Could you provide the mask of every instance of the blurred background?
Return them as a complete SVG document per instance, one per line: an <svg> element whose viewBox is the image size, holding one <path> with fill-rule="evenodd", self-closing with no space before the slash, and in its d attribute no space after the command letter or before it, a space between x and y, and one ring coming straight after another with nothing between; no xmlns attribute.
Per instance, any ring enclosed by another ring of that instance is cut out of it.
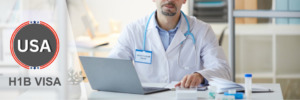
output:
<svg viewBox="0 0 300 100"><path fill-rule="evenodd" d="M235 18L236 50L236 82L241 83L245 82L243 77L244 73L253 73L253 83L279 83L281 87L284 99L300 99L300 44L300 18L267 18L253 17L251 18ZM102 57L106 57L114 45L122 29L129 23L147 15L154 11L156 7L152 0L66 0L67 23L67 27L66 31L70 34L69 42L76 42L76 49L70 48L68 56L69 64L68 71L73 69L81 71L80 63L76 55L85 55ZM22 23L29 20L43 20L55 28L59 25L59 20L56 0L0 0L0 10L2 13L0 17L0 76L24 73L30 74L35 73L22 70L15 62L11 56L9 48L9 41L13 30ZM229 51L228 34L228 4L227 0L187 0L187 3L182 7L182 11L191 16L194 16L201 20L210 24L218 38L227 56ZM235 0L234 6L235 10L250 11L287 11L300 12L300 0ZM45 70L45 73L56 73L56 69L51 69L55 71ZM68 45L74 46L74 43L68 43Z"/></svg>

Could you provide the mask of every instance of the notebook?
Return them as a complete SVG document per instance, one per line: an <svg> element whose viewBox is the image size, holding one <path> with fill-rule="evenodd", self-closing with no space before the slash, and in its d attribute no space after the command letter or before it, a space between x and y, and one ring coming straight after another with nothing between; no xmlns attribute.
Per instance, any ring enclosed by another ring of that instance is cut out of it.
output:
<svg viewBox="0 0 300 100"><path fill-rule="evenodd" d="M226 92L231 89L236 89L237 92L244 92L244 84L237 84L237 83L224 79L215 77L211 79L213 80L208 83L212 86L215 86L217 88L216 92L218 93L222 93ZM273 92L271 89L263 87L263 86L252 84L252 93L258 93Z"/></svg>

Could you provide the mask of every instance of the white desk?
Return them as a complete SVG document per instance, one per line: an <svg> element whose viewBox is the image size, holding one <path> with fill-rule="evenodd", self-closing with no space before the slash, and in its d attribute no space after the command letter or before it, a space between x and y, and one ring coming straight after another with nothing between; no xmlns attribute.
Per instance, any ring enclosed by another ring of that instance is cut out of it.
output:
<svg viewBox="0 0 300 100"><path fill-rule="evenodd" d="M100 91L90 90L90 86L88 83L85 83L86 88L88 88L86 94L87 92L87 96L88 100L174 100L178 99L176 97L175 91L170 90L170 91L161 92L147 95L130 94L124 93L120 93L108 92ZM251 100L283 100L282 92L279 84L258 84L260 85L271 89L275 92L267 93L253 93L252 96L253 99ZM207 91L198 91L198 100L208 100L208 95ZM163 87L167 84L165 83L149 83L147 84L142 84L145 86L159 87Z"/></svg>
<svg viewBox="0 0 300 100"><path fill-rule="evenodd" d="M145 95L132 94L124 93L118 93L112 92L98 91L92 90L89 83L81 83L81 98L75 99L73 100L177 100L176 96L175 91L171 91L173 90L162 92ZM1 87L3 88L0 88L0 98L4 100L18 99L23 100L41 100L39 99L47 100L60 100L61 98L58 93L57 90L48 88L31 88L24 91L25 90L22 91L18 89L5 88ZM282 92L279 84L258 84L260 85L271 89L275 92L267 93L253 93L252 96L253 100L283 100ZM208 98L207 91L198 91L198 100L209 100ZM160 87L164 87L168 84L166 83L150 83L146 84L143 84L143 86ZM68 92L72 91L72 89L68 91Z"/></svg>

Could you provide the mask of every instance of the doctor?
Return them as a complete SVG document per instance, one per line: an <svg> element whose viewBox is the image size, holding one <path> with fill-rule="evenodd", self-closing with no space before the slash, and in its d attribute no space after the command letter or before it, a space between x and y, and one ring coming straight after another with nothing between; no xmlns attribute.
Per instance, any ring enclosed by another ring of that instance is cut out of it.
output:
<svg viewBox="0 0 300 100"><path fill-rule="evenodd" d="M135 67L141 81L144 82L161 83L159 82L165 83L175 81L180 81L176 86L189 87L193 87L202 84L207 84L212 77L217 77L231 80L231 72L226 60L226 58L222 49L218 44L218 41L210 25L193 17L187 16L180 10L182 5L185 4L186 0L152 0L156 3L157 9L153 13L130 24L124 29L116 45L108 57L114 58L129 59L134 61Z"/></svg>

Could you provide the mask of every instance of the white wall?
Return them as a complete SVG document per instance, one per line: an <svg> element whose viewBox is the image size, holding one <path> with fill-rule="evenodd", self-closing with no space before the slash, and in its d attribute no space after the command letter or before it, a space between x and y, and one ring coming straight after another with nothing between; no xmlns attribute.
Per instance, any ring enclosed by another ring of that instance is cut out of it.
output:
<svg viewBox="0 0 300 100"><path fill-rule="evenodd" d="M121 29L126 25L131 22L151 13L152 12L156 9L155 3L150 0L86 0L86 2L90 9L94 15L95 18L99 24L99 29L100 33L110 33L109 19L110 20L122 21L121 22ZM187 7L188 3L186 3L182 8L182 10L186 13L188 12Z"/></svg>

